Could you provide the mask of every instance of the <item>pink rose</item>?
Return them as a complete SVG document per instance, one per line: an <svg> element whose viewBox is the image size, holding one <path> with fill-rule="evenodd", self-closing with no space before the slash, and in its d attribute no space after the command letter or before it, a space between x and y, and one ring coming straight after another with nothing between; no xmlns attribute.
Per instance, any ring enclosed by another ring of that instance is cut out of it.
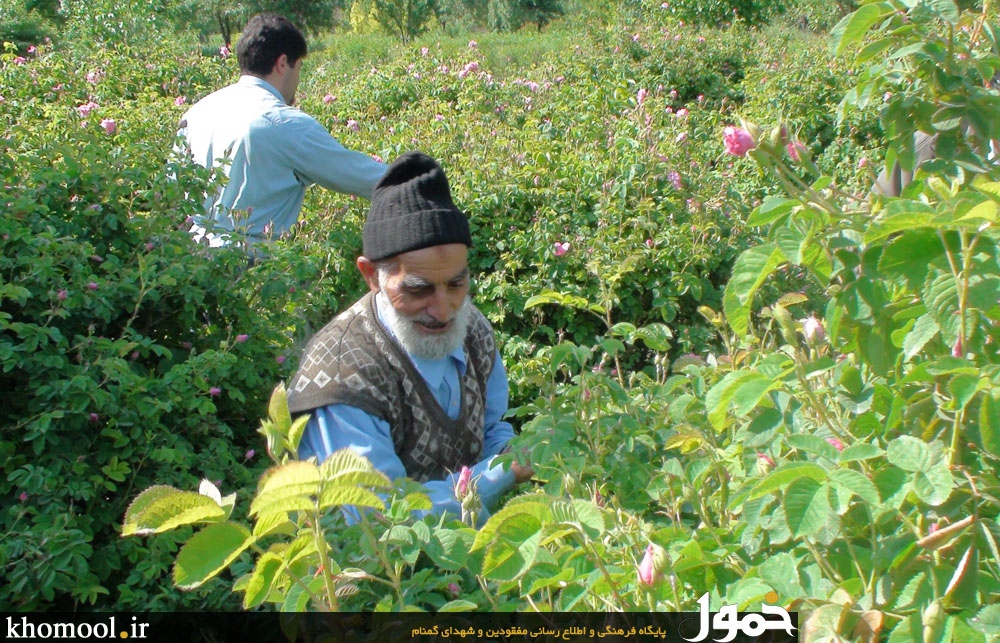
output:
<svg viewBox="0 0 1000 643"><path fill-rule="evenodd" d="M242 343L248 340L249 336L248 334L241 334L237 335L236 340L238 343Z"/></svg>
<svg viewBox="0 0 1000 643"><path fill-rule="evenodd" d="M467 466L463 466L460 472L456 485L456 496L459 500L463 498L468 494L469 488L469 484L471 480L472 472Z"/></svg>
<svg viewBox="0 0 1000 643"><path fill-rule="evenodd" d="M636 98L638 106L642 106L648 95L648 91L644 88L640 88L637 93Z"/></svg>
<svg viewBox="0 0 1000 643"><path fill-rule="evenodd" d="M745 156L748 152L756 147L756 143L751 135L745 130L740 127L729 126L724 129L724 143L726 153L737 156Z"/></svg>
<svg viewBox="0 0 1000 643"><path fill-rule="evenodd" d="M826 438L826 442L833 446L838 452L842 452L845 448L843 443L839 439L835 438Z"/></svg>
<svg viewBox="0 0 1000 643"><path fill-rule="evenodd" d="M117 124L114 120L109 118L106 118L101 120L100 124L105 130L107 134L114 134L117 128Z"/></svg>
<svg viewBox="0 0 1000 643"><path fill-rule="evenodd" d="M186 97L182 96L179 96L174 99L174 104L177 106L181 106L185 104L186 102Z"/></svg>
<svg viewBox="0 0 1000 643"><path fill-rule="evenodd" d="M286 360L286 356L282 355L278 355L277 357L276 355L275 361L279 364L283 364Z"/></svg>
<svg viewBox="0 0 1000 643"><path fill-rule="evenodd" d="M786 144L786 150L793 161L798 162L800 161L800 151L805 151L806 147L802 143L798 142L791 142Z"/></svg>
<svg viewBox="0 0 1000 643"><path fill-rule="evenodd" d="M638 576L641 584L651 587L655 585L659 579L660 573L656 566L654 544L649 544L646 549L643 557L638 568Z"/></svg>
<svg viewBox="0 0 1000 643"><path fill-rule="evenodd" d="M689 112L686 108L682 108L677 111L676 116L681 118L689 116Z"/></svg>
<svg viewBox="0 0 1000 643"><path fill-rule="evenodd" d="M89 282L87 286L89 290L93 291L97 290L99 286L96 282Z"/></svg>
<svg viewBox="0 0 1000 643"><path fill-rule="evenodd" d="M337 98L333 95L328 93L322 99L324 103L328 104L334 102Z"/></svg>
<svg viewBox="0 0 1000 643"><path fill-rule="evenodd" d="M471 49L475 49L478 47L478 43L474 40L470 40L467 46Z"/></svg>
<svg viewBox="0 0 1000 643"><path fill-rule="evenodd" d="M857 167L858 169L862 169L868 166L869 165L869 161L867 157L862 157L858 160Z"/></svg>
<svg viewBox="0 0 1000 643"><path fill-rule="evenodd" d="M770 468L776 467L775 461L769 456L763 453L757 453L757 458L764 463Z"/></svg>
<svg viewBox="0 0 1000 643"><path fill-rule="evenodd" d="M554 243L554 249L553 251L556 257L565 255L569 251L570 247L569 242L558 242L558 241Z"/></svg>
<svg viewBox="0 0 1000 643"><path fill-rule="evenodd" d="M421 55L425 57L429 55L429 48L427 47L421 47L420 51Z"/></svg>
<svg viewBox="0 0 1000 643"><path fill-rule="evenodd" d="M224 45L220 47L219 52L221 57L226 58L231 55L231 51L228 46Z"/></svg>
<svg viewBox="0 0 1000 643"><path fill-rule="evenodd" d="M244 459L248 460L252 459L255 455L255 451L254 449L250 449L245 452Z"/></svg>
<svg viewBox="0 0 1000 643"><path fill-rule="evenodd" d="M65 289L60 289L57 294L57 298L60 302L61 301L65 300L68 296L68 291Z"/></svg>
<svg viewBox="0 0 1000 643"><path fill-rule="evenodd" d="M99 421L99 417L97 413L91 412L89 415L89 419L92 423L96 423Z"/></svg>
<svg viewBox="0 0 1000 643"><path fill-rule="evenodd" d="M644 243L648 246L646 247L652 248L654 245L654 243L652 239L651 238L647 238Z"/></svg>
<svg viewBox="0 0 1000 643"><path fill-rule="evenodd" d="M27 59L26 58L21 56L17 56L14 60L13 62L17 65L23 65L27 63Z"/></svg>
<svg viewBox="0 0 1000 643"><path fill-rule="evenodd" d="M99 107L99 105L92 101L76 106L76 109L81 117L87 117L91 111Z"/></svg>
<svg viewBox="0 0 1000 643"><path fill-rule="evenodd" d="M209 391L210 396L218 396L222 392L220 388L216 387L211 387Z"/></svg>
<svg viewBox="0 0 1000 643"><path fill-rule="evenodd" d="M358 122L354 119L349 119L346 124L349 129L356 132L360 130L360 126Z"/></svg>
<svg viewBox="0 0 1000 643"><path fill-rule="evenodd" d="M102 79L104 75L102 71L98 70L93 70L88 72L85 77L86 81L92 84L96 84L98 82Z"/></svg>
<svg viewBox="0 0 1000 643"><path fill-rule="evenodd" d="M29 496L26 492L21 492L18 497L21 502L24 502L28 500Z"/></svg>

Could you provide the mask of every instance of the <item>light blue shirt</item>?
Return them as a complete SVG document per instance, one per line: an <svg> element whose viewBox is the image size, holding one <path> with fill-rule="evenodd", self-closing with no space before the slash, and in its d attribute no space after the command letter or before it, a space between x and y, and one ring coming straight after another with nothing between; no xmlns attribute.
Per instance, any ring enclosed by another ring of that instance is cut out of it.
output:
<svg viewBox="0 0 1000 643"><path fill-rule="evenodd" d="M387 421L349 405L332 404L313 411L299 447L299 458L304 459L315 455L320 462L337 450L348 447L370 460L377 469L392 479L407 476L404 465L396 453ZM471 468L483 506L479 515L480 526L489 516L488 507L494 506L497 499L514 484L514 473L492 465L493 458L502 451L514 434L512 426L501 419L508 409L508 381L498 350L494 367L487 380L485 405L483 459ZM442 359L430 360L410 355L411 360L440 405L453 420L458 418L461 401L459 379L466 371L464 348L460 347ZM441 480L428 481L423 484L431 500L433 513L448 512L460 516L461 507L453 492L458 474L456 470ZM379 319L391 335L392 331L385 325L379 309Z"/></svg>
<svg viewBox="0 0 1000 643"><path fill-rule="evenodd" d="M312 117L286 103L277 89L261 78L245 75L234 84L212 93L192 106L183 117L179 134L184 136L195 161L204 167L221 166L229 180L217 194L208 196L204 204L205 216L195 217L196 226L227 232L243 228L251 243L265 239L265 225L271 224L271 235L276 238L297 223L306 188L314 183L335 191L370 198L374 185L384 174L386 166L361 153L345 149ZM239 219L230 215L231 210L238 210Z"/></svg>

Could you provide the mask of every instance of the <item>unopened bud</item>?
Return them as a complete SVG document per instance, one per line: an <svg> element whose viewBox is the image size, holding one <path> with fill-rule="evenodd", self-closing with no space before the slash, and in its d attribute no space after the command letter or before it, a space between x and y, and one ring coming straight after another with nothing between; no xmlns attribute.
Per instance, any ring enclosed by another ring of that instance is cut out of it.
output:
<svg viewBox="0 0 1000 643"><path fill-rule="evenodd" d="M825 340L825 331L821 322L815 316L811 316L803 320L803 333L807 343L813 346L820 344Z"/></svg>

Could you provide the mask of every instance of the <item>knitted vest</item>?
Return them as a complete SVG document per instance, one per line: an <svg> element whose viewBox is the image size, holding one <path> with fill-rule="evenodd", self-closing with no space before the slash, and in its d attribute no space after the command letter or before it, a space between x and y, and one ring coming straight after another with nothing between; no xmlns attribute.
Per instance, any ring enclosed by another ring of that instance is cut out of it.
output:
<svg viewBox="0 0 1000 643"><path fill-rule="evenodd" d="M388 422L395 449L409 477L421 482L442 478L464 465L471 466L482 458L486 383L495 361L496 349L493 329L481 312L473 308L464 346L467 368L460 380L461 410L457 420L452 420L440 406L408 355L378 320L373 293L369 293L347 310L340 314L311 339L288 391L289 410L295 415L331 404L348 404Z"/></svg>

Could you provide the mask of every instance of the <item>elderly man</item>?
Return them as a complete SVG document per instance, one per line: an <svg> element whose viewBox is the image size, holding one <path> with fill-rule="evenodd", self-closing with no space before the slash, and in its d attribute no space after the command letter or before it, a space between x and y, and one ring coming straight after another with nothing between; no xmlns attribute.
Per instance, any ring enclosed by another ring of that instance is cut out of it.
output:
<svg viewBox="0 0 1000 643"><path fill-rule="evenodd" d="M236 47L241 73L240 81L205 97L186 111L179 128L195 161L204 167L222 166L229 182L205 201L205 216L197 217L192 232L197 240L205 239L212 247L229 244L236 230L242 230L249 245L287 231L297 222L307 186L317 183L328 189L369 198L373 187L385 170L385 166L364 154L344 149L316 120L292 106L307 48L305 38L295 25L280 15L267 13L256 15L248 22ZM233 211L245 212L245 217L235 218Z"/></svg>
<svg viewBox="0 0 1000 643"><path fill-rule="evenodd" d="M368 459L391 479L406 476L425 484L435 512L462 513L454 492L457 472L465 465L472 469L484 507L478 514L484 520L488 508L506 488L531 478L532 468L514 463L507 473L491 462L513 438L513 428L501 419L508 407L507 380L490 323L470 302L467 254L472 238L466 217L454 204L444 172L431 157L414 151L395 160L374 189L371 206L363 231L363 252L356 264L371 290L313 337L289 386L289 408L294 413L312 413L298 453L301 458L315 456L320 460L347 446Z"/></svg>

